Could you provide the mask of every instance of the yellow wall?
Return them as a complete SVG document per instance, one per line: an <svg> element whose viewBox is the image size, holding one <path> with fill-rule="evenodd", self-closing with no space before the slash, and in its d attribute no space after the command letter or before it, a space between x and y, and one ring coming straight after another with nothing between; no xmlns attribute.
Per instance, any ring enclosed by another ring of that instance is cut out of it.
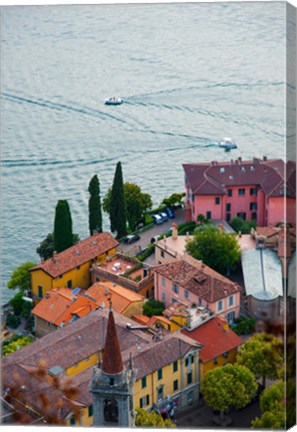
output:
<svg viewBox="0 0 297 432"><path fill-rule="evenodd" d="M77 364L70 367L66 370L66 374L70 376L72 376L76 375L80 373L86 369L94 365L98 362L98 355L99 354L95 353L88 358L84 359Z"/></svg>
<svg viewBox="0 0 297 432"><path fill-rule="evenodd" d="M222 366L227 363L231 363L231 364L235 363L237 354L237 348L233 348L235 349L229 351L229 353L228 357L223 357L223 355L218 356L217 359L217 363L214 363L213 359L205 363L200 362L200 380L202 380L204 376L207 372L216 368Z"/></svg>
<svg viewBox="0 0 297 432"><path fill-rule="evenodd" d="M90 268L93 261L101 262L105 260L107 255L111 256L115 254L117 250L116 248L112 248L108 253L104 253L98 256L94 259L75 268L61 275L54 279L49 275L41 269L35 270L31 272L31 282L32 292L33 296L38 297L38 286L42 286L43 296L45 296L46 292L54 288L63 287L67 287L68 281L72 280L72 288L79 287L83 289L88 289L91 285ZM39 300L35 298L35 305Z"/></svg>

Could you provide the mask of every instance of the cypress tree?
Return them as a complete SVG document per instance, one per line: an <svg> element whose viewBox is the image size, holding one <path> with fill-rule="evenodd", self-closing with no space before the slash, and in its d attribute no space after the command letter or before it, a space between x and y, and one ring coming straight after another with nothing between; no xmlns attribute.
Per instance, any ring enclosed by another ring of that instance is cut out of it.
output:
<svg viewBox="0 0 297 432"><path fill-rule="evenodd" d="M72 246L73 244L72 221L69 205L67 200L59 200L56 207L54 226L54 241L55 251L59 253Z"/></svg>
<svg viewBox="0 0 297 432"><path fill-rule="evenodd" d="M91 180L89 184L88 190L90 194L89 203L89 225L90 235L92 235L94 230L99 231L97 232L102 232L102 215L100 195L100 184L97 175L94 175Z"/></svg>
<svg viewBox="0 0 297 432"><path fill-rule="evenodd" d="M111 194L110 216L111 228L111 232L117 232L117 238L121 238L127 234L126 222L127 218L126 211L126 207L124 191L123 178L122 171L121 162L118 162L116 168L112 189Z"/></svg>

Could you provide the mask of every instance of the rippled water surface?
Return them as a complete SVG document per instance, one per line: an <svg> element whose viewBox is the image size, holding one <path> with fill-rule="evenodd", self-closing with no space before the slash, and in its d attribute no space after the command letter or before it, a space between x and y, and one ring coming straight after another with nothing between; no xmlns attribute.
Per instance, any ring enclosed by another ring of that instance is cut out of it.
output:
<svg viewBox="0 0 297 432"><path fill-rule="evenodd" d="M283 157L284 148L285 62L285 3L205 3L197 4L18 7L2 8L2 89L1 98L2 120L2 283L4 301L11 295L5 287L11 270L26 260L37 260L36 247L53 227L55 205L59 199L69 199L74 229L82 238L88 235L87 189L90 178L96 173L100 178L102 197L112 182L116 163L121 159L125 181L135 182L152 195L155 205L172 192L184 190L182 163L258 156ZM240 144L238 149L228 154L219 150L216 143L225 136L232 136ZM126 102L121 106L109 107L102 102L108 96L122 96ZM106 217L105 228L110 228Z"/></svg>

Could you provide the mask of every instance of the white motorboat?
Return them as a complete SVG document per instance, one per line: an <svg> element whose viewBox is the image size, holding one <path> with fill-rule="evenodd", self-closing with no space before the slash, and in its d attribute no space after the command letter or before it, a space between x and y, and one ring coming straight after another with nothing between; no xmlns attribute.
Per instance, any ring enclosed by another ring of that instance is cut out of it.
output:
<svg viewBox="0 0 297 432"><path fill-rule="evenodd" d="M108 105L121 105L123 103L123 99L122 99L119 97L111 97L106 99L105 100L105 104Z"/></svg>
<svg viewBox="0 0 297 432"><path fill-rule="evenodd" d="M219 143L219 147L226 149L226 150L235 149L237 148L237 145L235 141L234 141L230 138L225 138Z"/></svg>

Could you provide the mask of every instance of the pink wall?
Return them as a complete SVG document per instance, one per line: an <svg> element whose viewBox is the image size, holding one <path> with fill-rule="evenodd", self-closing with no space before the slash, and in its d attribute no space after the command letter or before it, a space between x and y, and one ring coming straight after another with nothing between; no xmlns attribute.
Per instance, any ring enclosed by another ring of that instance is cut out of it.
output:
<svg viewBox="0 0 297 432"><path fill-rule="evenodd" d="M172 282L171 280L160 275L155 272L155 292L154 290L155 299L160 301L164 301L165 307L169 307L172 303L172 299L175 299L181 302L189 303L190 305L194 303L197 305L199 304L199 297L188 291L188 299L184 295L185 289L179 286L179 293L177 294L173 292L172 287ZM201 306L208 306L209 309L214 312L215 315L222 316L226 317L227 313L233 311L235 312L235 316L238 317L240 310L240 292L233 294L233 305L229 306L229 296L223 299L223 306L221 310L218 310L218 302L212 303L208 303L203 299L201 299ZM166 295L165 302L162 296L162 292Z"/></svg>
<svg viewBox="0 0 297 432"><path fill-rule="evenodd" d="M211 219L222 219L227 220L227 213L230 213L230 221L240 213L246 213L246 220L252 220L254 212L257 214L257 226L265 226L279 222L284 220L283 208L284 202L284 197L270 198L268 202L263 190L258 190L257 195L251 195L250 190L258 187L255 185L249 185L237 187L229 187L225 189L232 189L232 196L224 195L195 195L193 203L191 191L186 184L187 198L188 205L187 208L187 220L191 219L197 222L197 217L200 213L207 217L207 212L211 212ZM287 218L290 223L295 223L296 213L295 205L296 201L287 199L288 213ZM239 195L239 189L245 189L245 195ZM227 212L226 205L231 203L231 210ZM256 203L256 209L250 208L251 203ZM215 199L220 198L220 203L216 204Z"/></svg>

